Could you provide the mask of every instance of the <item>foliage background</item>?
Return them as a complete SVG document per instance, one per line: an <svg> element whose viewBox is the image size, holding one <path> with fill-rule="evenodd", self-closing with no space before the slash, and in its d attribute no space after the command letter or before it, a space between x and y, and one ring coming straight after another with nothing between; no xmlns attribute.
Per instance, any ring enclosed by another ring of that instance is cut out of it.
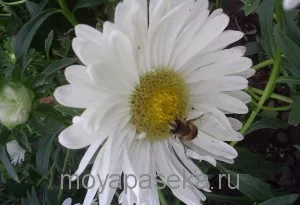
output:
<svg viewBox="0 0 300 205"><path fill-rule="evenodd" d="M60 0L0 1L0 87L10 81L21 83L34 93L33 107L27 122L11 130L0 124L0 204L45 205L61 204L64 198L71 197L76 202L82 202L85 192L84 187L60 190L60 173L74 174L84 150L72 151L64 149L57 141L58 133L70 124L73 116L80 114L83 110L64 107L55 102L52 95L55 88L66 83L63 73L64 68L78 61L71 48L71 41L74 35L73 26L80 22L94 26L101 30L104 21L112 19L117 0ZM198 164L209 176L213 188L218 186L218 173L232 174L231 184L235 184L234 176L240 174L240 190L226 189L226 181L222 184L224 188L206 194L208 199L204 204L258 204L263 205L274 204L283 205L300 204L297 200L300 189L300 129L298 124L300 120L300 63L299 59L300 47L300 16L298 10L286 12L281 9L282 0L211 0L211 7L224 9L231 19L229 28L243 31L246 35L238 44L247 46L247 55L253 59L257 73L250 80L250 87L246 90L254 99L249 105L251 112L245 116L236 116L245 123L240 133L246 134L245 140L236 146L239 156L234 165L220 164L215 168L203 162ZM25 161L20 165L13 166L5 147L6 143L15 138L26 151ZM161 204L172 204L179 205L180 201L175 198L167 188L160 193ZM118 204L116 195L112 204Z"/></svg>

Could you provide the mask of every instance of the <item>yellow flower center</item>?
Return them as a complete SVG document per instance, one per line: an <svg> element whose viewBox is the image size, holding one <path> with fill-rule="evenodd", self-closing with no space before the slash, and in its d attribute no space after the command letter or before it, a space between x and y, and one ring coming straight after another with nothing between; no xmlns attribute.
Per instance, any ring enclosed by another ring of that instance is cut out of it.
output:
<svg viewBox="0 0 300 205"><path fill-rule="evenodd" d="M137 85L131 97L131 122L141 134L143 131L151 141L154 141L168 138L170 136L169 123L176 119L183 119L187 115L189 96L188 87L181 76L175 71L168 69L160 69L147 73L140 77L140 84Z"/></svg>

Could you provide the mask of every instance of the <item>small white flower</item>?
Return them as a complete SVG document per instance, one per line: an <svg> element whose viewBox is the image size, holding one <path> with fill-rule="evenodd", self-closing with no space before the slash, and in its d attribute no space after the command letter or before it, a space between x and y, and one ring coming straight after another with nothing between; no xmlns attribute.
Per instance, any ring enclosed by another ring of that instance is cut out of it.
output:
<svg viewBox="0 0 300 205"><path fill-rule="evenodd" d="M15 165L18 163L19 164L21 164L22 160L23 162L25 157L25 152L26 152L19 144L16 140L12 140L6 144L6 148L9 155L10 155L11 161L12 164Z"/></svg>
<svg viewBox="0 0 300 205"><path fill-rule="evenodd" d="M145 189L139 186L145 175L154 179L157 173L168 186L168 177L177 176L180 182L174 187L169 186L176 197L188 205L198 205L206 198L202 191L209 191L208 178L190 158L207 161L216 167L217 160L232 164L239 153L225 141L238 141L244 138L238 131L241 127L241 122L225 115L230 113L243 114L248 112L247 104L252 98L243 91L248 85L247 78L253 75L252 62L249 58L243 57L246 49L241 46L225 48L243 37L243 33L231 30L224 31L229 22L229 17L220 9L210 13L208 9L209 4L208 0L151 0L149 8L149 21L147 11L147 0L125 0L117 5L115 15L115 23L104 22L103 33L86 25L79 25L75 27L76 38L73 39L72 46L76 54L84 65L74 65L67 68L65 72L66 78L70 84L57 88L54 95L58 102L66 106L86 109L81 116L74 118L72 125L64 130L59 136L59 143L70 149L88 148L75 174L80 176L94 156L95 158L88 184L89 187L83 205L90 205L98 190L99 204L110 205L117 187L108 185L116 181L114 177L106 177L132 174L136 176L137 186L120 194L119 201L122 205L159 205L156 180L152 180ZM198 135L192 141L181 142L170 133L170 124L177 119L192 119L200 116L204 116L194 123L198 126ZM187 184L183 183L184 178L194 176ZM186 153L182 144L188 146ZM106 181L106 187L101 185Z"/></svg>
<svg viewBox="0 0 300 205"><path fill-rule="evenodd" d="M20 124L21 124L25 123L28 119L30 110L31 110L33 96L32 92L23 86L23 85L15 83L7 83L2 86L2 88L0 85L0 123L11 129Z"/></svg>
<svg viewBox="0 0 300 205"><path fill-rule="evenodd" d="M72 199L71 198L67 198L67 200L66 198L62 204L63 205L72 205ZM97 205L97 204L96 200L92 200L94 201L89 205ZM77 204L73 204L76 205L82 205L79 203L75 203Z"/></svg>
<svg viewBox="0 0 300 205"><path fill-rule="evenodd" d="M283 0L283 7L285 10L289 10L294 9L300 4L300 0Z"/></svg>

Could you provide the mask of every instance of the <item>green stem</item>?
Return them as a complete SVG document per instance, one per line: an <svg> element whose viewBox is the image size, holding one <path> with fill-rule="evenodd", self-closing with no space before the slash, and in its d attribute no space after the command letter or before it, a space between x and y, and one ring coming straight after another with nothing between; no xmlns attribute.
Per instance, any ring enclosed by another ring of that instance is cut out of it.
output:
<svg viewBox="0 0 300 205"><path fill-rule="evenodd" d="M19 5L22 4L26 2L26 0L19 0L21 1L11 2L10 3L2 2L6 5L11 6Z"/></svg>
<svg viewBox="0 0 300 205"><path fill-rule="evenodd" d="M216 8L219 8L220 6L220 0L216 0Z"/></svg>
<svg viewBox="0 0 300 205"><path fill-rule="evenodd" d="M179 199L176 199L174 203L174 205L180 205L180 203L181 203Z"/></svg>
<svg viewBox="0 0 300 205"><path fill-rule="evenodd" d="M54 163L51 169L50 176L50 178L48 188L49 189L53 189L55 174L55 165Z"/></svg>
<svg viewBox="0 0 300 205"><path fill-rule="evenodd" d="M256 108L250 115L250 116L240 131L240 133L244 135L250 127L255 119L257 115L263 107L263 106L265 102L271 95L275 88L276 82L276 80L279 75L281 58L281 52L279 48L279 47L276 48L275 61L273 67L272 72L270 76L269 80L265 89L263 92L261 99L260 99ZM232 142L231 145L234 146L238 143L236 142Z"/></svg>
<svg viewBox="0 0 300 205"><path fill-rule="evenodd" d="M277 111L286 111L291 109L291 105L287 105L287 106L274 107L262 106L261 108L262 110ZM258 105L258 103L256 101L252 100L252 104L253 102L257 107Z"/></svg>
<svg viewBox="0 0 300 205"><path fill-rule="evenodd" d="M58 0L59 5L60 3L61 10L63 14L69 21L73 26L75 26L79 23L78 22L75 18L74 15L69 9L65 1L66 0Z"/></svg>
<svg viewBox="0 0 300 205"><path fill-rule="evenodd" d="M274 64L274 60L272 59L271 59L261 62L258 64L252 67L252 69L257 70L258 70L267 66L272 65Z"/></svg>
<svg viewBox="0 0 300 205"><path fill-rule="evenodd" d="M257 115L260 111L264 105L265 101L271 96L274 90L276 85L276 81L279 75L280 70L281 56L281 51L278 45L276 49L274 62L271 74L268 82L265 89L262 94L261 99L260 99L256 108L254 111L252 111L248 119L240 131L240 133L244 135L250 127L254 121ZM281 10L281 0L276 0L276 17L280 28L282 28ZM233 146L238 142L232 142L231 145Z"/></svg>
<svg viewBox="0 0 300 205"><path fill-rule="evenodd" d="M250 96L251 94L251 97L258 101L260 100L260 97L250 89L248 89L250 88L246 89L246 91Z"/></svg>
<svg viewBox="0 0 300 205"><path fill-rule="evenodd" d="M65 157L63 166L62 170L62 174L64 174L66 169L68 160L70 156L70 150L68 149ZM57 201L58 204L61 204L62 195L63 191L64 190L60 187L58 196Z"/></svg>
<svg viewBox="0 0 300 205"><path fill-rule="evenodd" d="M158 192L158 194L160 202L161 205L168 205L167 201L162 191L162 190L159 189Z"/></svg>
<svg viewBox="0 0 300 205"><path fill-rule="evenodd" d="M293 100L289 97L288 97L281 95L273 93L272 93L270 97L274 99L289 103L291 104L292 102L293 104ZM263 95L264 91L253 87L248 87L247 91L251 92L249 91L251 91L257 94L262 95ZM250 92L249 94L251 95Z"/></svg>

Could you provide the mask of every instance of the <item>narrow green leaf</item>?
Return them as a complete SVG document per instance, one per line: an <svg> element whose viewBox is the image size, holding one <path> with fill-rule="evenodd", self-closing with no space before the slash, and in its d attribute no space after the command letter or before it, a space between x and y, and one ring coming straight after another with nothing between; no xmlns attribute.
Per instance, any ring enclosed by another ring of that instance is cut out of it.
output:
<svg viewBox="0 0 300 205"><path fill-rule="evenodd" d="M292 64L299 70L300 68L300 63L299 59L300 47L296 44L289 38L286 36L280 31L279 31L278 27L275 27L274 32L275 39L281 50L285 56L288 61Z"/></svg>
<svg viewBox="0 0 300 205"><path fill-rule="evenodd" d="M74 11L81 8L84 8L96 6L100 4L104 3L104 0L78 0L78 2L74 8Z"/></svg>
<svg viewBox="0 0 300 205"><path fill-rule="evenodd" d="M31 1L26 1L26 6L28 11L29 11L31 18L34 17L38 12L39 14L39 9L40 9L38 4L35 3Z"/></svg>
<svg viewBox="0 0 300 205"><path fill-rule="evenodd" d="M48 171L50 155L54 137L44 136L46 137L41 138L38 143L38 150L36 156L36 160L37 168L40 173L46 174Z"/></svg>
<svg viewBox="0 0 300 205"><path fill-rule="evenodd" d="M300 145L294 145L295 148L300 151Z"/></svg>
<svg viewBox="0 0 300 205"><path fill-rule="evenodd" d="M20 183L19 179L12 165L8 155L6 151L5 146L0 145L0 161L2 162L8 173L12 178L14 180L19 183Z"/></svg>
<svg viewBox="0 0 300 205"><path fill-rule="evenodd" d="M55 61L52 63L47 67L45 69L42 73L44 79L48 78L49 76L54 74L59 70L64 68L70 65L75 63L78 60L75 58L65 58L67 59L63 59Z"/></svg>
<svg viewBox="0 0 300 205"><path fill-rule="evenodd" d="M68 115L73 117L76 116L81 115L83 111L83 109L79 109L70 107L66 107L61 105L56 105L55 108L57 110L63 114Z"/></svg>
<svg viewBox="0 0 300 205"><path fill-rule="evenodd" d="M260 2L260 0L245 0L245 8L244 8L246 16L247 16L252 13L256 10Z"/></svg>
<svg viewBox="0 0 300 205"><path fill-rule="evenodd" d="M46 57L49 61L50 59L50 49L52 45L54 33L52 29L48 36L46 40L45 41L45 51Z"/></svg>
<svg viewBox="0 0 300 205"><path fill-rule="evenodd" d="M264 202L259 204L260 205L290 205L294 203L297 199L298 198L298 194L288 194L290 195L286 195L273 198L268 200Z"/></svg>
<svg viewBox="0 0 300 205"><path fill-rule="evenodd" d="M37 31L43 22L50 16L54 14L59 12L59 10L55 9L49 9L44 11L37 15L24 25L19 32L16 38L15 47L14 49L17 60L17 62L23 71L25 68L25 56L28 50L32 40Z"/></svg>
<svg viewBox="0 0 300 205"><path fill-rule="evenodd" d="M260 23L262 37L261 40L263 45L265 45L265 49L269 56L274 57L275 55L275 45L276 47L275 41L273 35L273 26L274 28L273 21L273 14L275 5L275 1L273 0L264 0L260 5L258 8L259 19Z"/></svg>
<svg viewBox="0 0 300 205"><path fill-rule="evenodd" d="M291 109L291 111L289 116L289 120L288 120L291 125L293 125L299 123L300 123L300 96L294 96L293 98L292 96L293 103Z"/></svg>
<svg viewBox="0 0 300 205"><path fill-rule="evenodd" d="M296 84L300 84L300 77L293 77L281 76L283 77L279 77L276 81L278 83L287 83Z"/></svg>
<svg viewBox="0 0 300 205"><path fill-rule="evenodd" d="M275 129L288 127L289 125L288 123L277 118L265 118L258 121L254 122L248 130L246 134L248 134L256 130L262 129L265 128Z"/></svg>
<svg viewBox="0 0 300 205"><path fill-rule="evenodd" d="M248 174L242 174L231 171L226 169L222 166L219 163L218 166L217 166L221 173L225 175L229 182L241 192L250 198L254 200L261 200L261 201L270 199L270 198L274 197L274 195L271 190L269 184L268 184L261 180Z"/></svg>
<svg viewBox="0 0 300 205"><path fill-rule="evenodd" d="M252 200L245 196L239 197L235 197L223 195L220 195L212 193L207 192L205 195L209 200L225 202L229 202L240 205L240 204L247 205L253 205L253 200Z"/></svg>
<svg viewBox="0 0 300 205"><path fill-rule="evenodd" d="M10 131L9 129L4 126L0 124L0 146L3 145L4 145L9 141Z"/></svg>

